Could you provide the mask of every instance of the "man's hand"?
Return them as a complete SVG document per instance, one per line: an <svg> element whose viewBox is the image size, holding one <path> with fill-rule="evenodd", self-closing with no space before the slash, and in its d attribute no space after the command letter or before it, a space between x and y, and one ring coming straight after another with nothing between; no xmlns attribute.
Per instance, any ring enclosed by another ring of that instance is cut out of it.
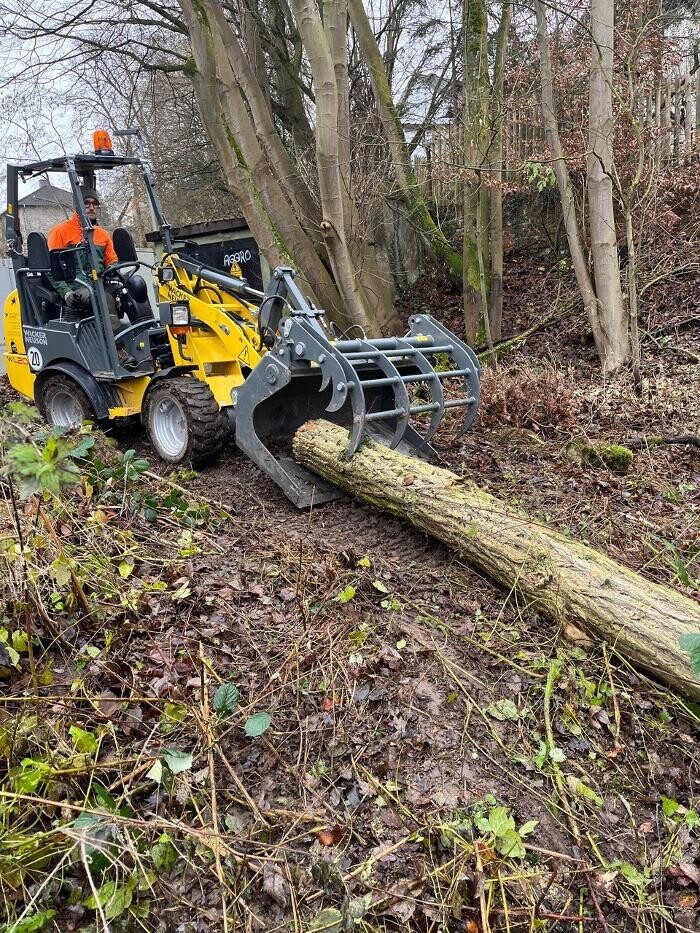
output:
<svg viewBox="0 0 700 933"><path fill-rule="evenodd" d="M89 308L91 305L91 294L89 289L85 286L81 286L67 292L65 296L65 302L69 309L76 309Z"/></svg>

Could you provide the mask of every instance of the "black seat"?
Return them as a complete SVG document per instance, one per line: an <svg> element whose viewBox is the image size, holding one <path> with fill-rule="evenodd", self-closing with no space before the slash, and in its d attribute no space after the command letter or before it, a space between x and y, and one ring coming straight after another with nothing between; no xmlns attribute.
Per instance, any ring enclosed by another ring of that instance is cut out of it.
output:
<svg viewBox="0 0 700 933"><path fill-rule="evenodd" d="M120 262L138 262L138 256L132 235L128 230L122 227L117 227L113 233L112 238L115 251Z"/></svg>
<svg viewBox="0 0 700 933"><path fill-rule="evenodd" d="M30 269L38 271L46 271L50 270L50 255L46 237L41 232L30 232L27 238L27 264Z"/></svg>
<svg viewBox="0 0 700 933"><path fill-rule="evenodd" d="M25 285L34 311L34 316L39 324L44 324L49 320L60 315L62 306L61 299L54 286L49 276L51 265L50 254L46 238L41 232L30 232L27 238L27 257Z"/></svg>

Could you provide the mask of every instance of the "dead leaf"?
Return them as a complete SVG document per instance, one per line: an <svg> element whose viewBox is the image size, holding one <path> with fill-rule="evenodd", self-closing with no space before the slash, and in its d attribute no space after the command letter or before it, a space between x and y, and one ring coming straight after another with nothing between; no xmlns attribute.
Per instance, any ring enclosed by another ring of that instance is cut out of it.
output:
<svg viewBox="0 0 700 933"><path fill-rule="evenodd" d="M338 825L336 825L331 828L318 832L317 837L320 844L325 847L333 846L341 840L343 835L343 829Z"/></svg>
<svg viewBox="0 0 700 933"><path fill-rule="evenodd" d="M271 862L265 862L263 865L263 890L278 904L282 907L286 907L290 904L289 884L279 868Z"/></svg>
<svg viewBox="0 0 700 933"><path fill-rule="evenodd" d="M582 646L589 646L593 644L593 640L589 635L579 628L568 622L563 625L562 633L567 640Z"/></svg>
<svg viewBox="0 0 700 933"><path fill-rule="evenodd" d="M700 887L700 868L691 863L686 862L682 862L677 866L681 873Z"/></svg>
<svg viewBox="0 0 700 933"><path fill-rule="evenodd" d="M399 829L403 827L403 822L399 816L390 809L387 809L382 811L380 816L381 820L387 828Z"/></svg>

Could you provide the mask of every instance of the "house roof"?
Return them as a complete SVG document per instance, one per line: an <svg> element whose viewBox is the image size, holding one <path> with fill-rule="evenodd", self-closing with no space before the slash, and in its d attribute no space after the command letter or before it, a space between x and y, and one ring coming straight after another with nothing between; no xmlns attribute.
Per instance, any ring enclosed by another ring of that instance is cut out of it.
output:
<svg viewBox="0 0 700 933"><path fill-rule="evenodd" d="M54 207L62 207L73 208L73 197L71 192L61 188L49 184L45 184L19 199L19 206L24 207L35 207L39 208Z"/></svg>

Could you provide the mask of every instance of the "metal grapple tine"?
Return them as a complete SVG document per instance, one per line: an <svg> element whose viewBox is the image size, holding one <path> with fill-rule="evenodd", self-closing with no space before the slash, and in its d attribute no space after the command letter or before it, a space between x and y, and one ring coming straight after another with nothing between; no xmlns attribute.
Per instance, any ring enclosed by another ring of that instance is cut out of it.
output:
<svg viewBox="0 0 700 933"><path fill-rule="evenodd" d="M432 336L437 342L450 344L449 356L453 359L458 371L463 372L463 388L468 398L472 400L466 404L466 412L463 424L457 432L457 436L464 434L472 425L477 415L480 393L480 366L477 356L471 348L429 315L415 315L409 318L410 328L409 336L414 338L426 335ZM430 351L426 349L425 353L429 355Z"/></svg>
<svg viewBox="0 0 700 933"><path fill-rule="evenodd" d="M433 366L425 355L412 347L411 360L421 373L425 375L425 383L427 384L431 402L438 406L432 413L430 424L427 431L422 437L424 443L429 443L439 427L444 411L444 394L441 382ZM410 344L404 339L397 339L397 346L411 348Z"/></svg>
<svg viewBox="0 0 700 933"><path fill-rule="evenodd" d="M389 358L382 353L373 360L374 365L382 372L387 380L392 380L386 384L392 386L394 397L393 406L388 410L392 412L391 417L396 417L396 425L389 446L392 450L400 443L408 423L410 405L410 401L406 387L397 368ZM376 351L371 341L360 340L361 350L371 353ZM381 412L373 412L377 419L381 419ZM357 380L361 386L361 381Z"/></svg>
<svg viewBox="0 0 700 933"><path fill-rule="evenodd" d="M354 373L342 356L326 338L323 333L308 326L307 322L302 319L289 318L285 323L283 330L292 359L313 362L318 365L321 373L321 382L320 391L325 390L328 385L332 385L332 396L326 410L330 412L339 411L346 403L354 377Z"/></svg>

